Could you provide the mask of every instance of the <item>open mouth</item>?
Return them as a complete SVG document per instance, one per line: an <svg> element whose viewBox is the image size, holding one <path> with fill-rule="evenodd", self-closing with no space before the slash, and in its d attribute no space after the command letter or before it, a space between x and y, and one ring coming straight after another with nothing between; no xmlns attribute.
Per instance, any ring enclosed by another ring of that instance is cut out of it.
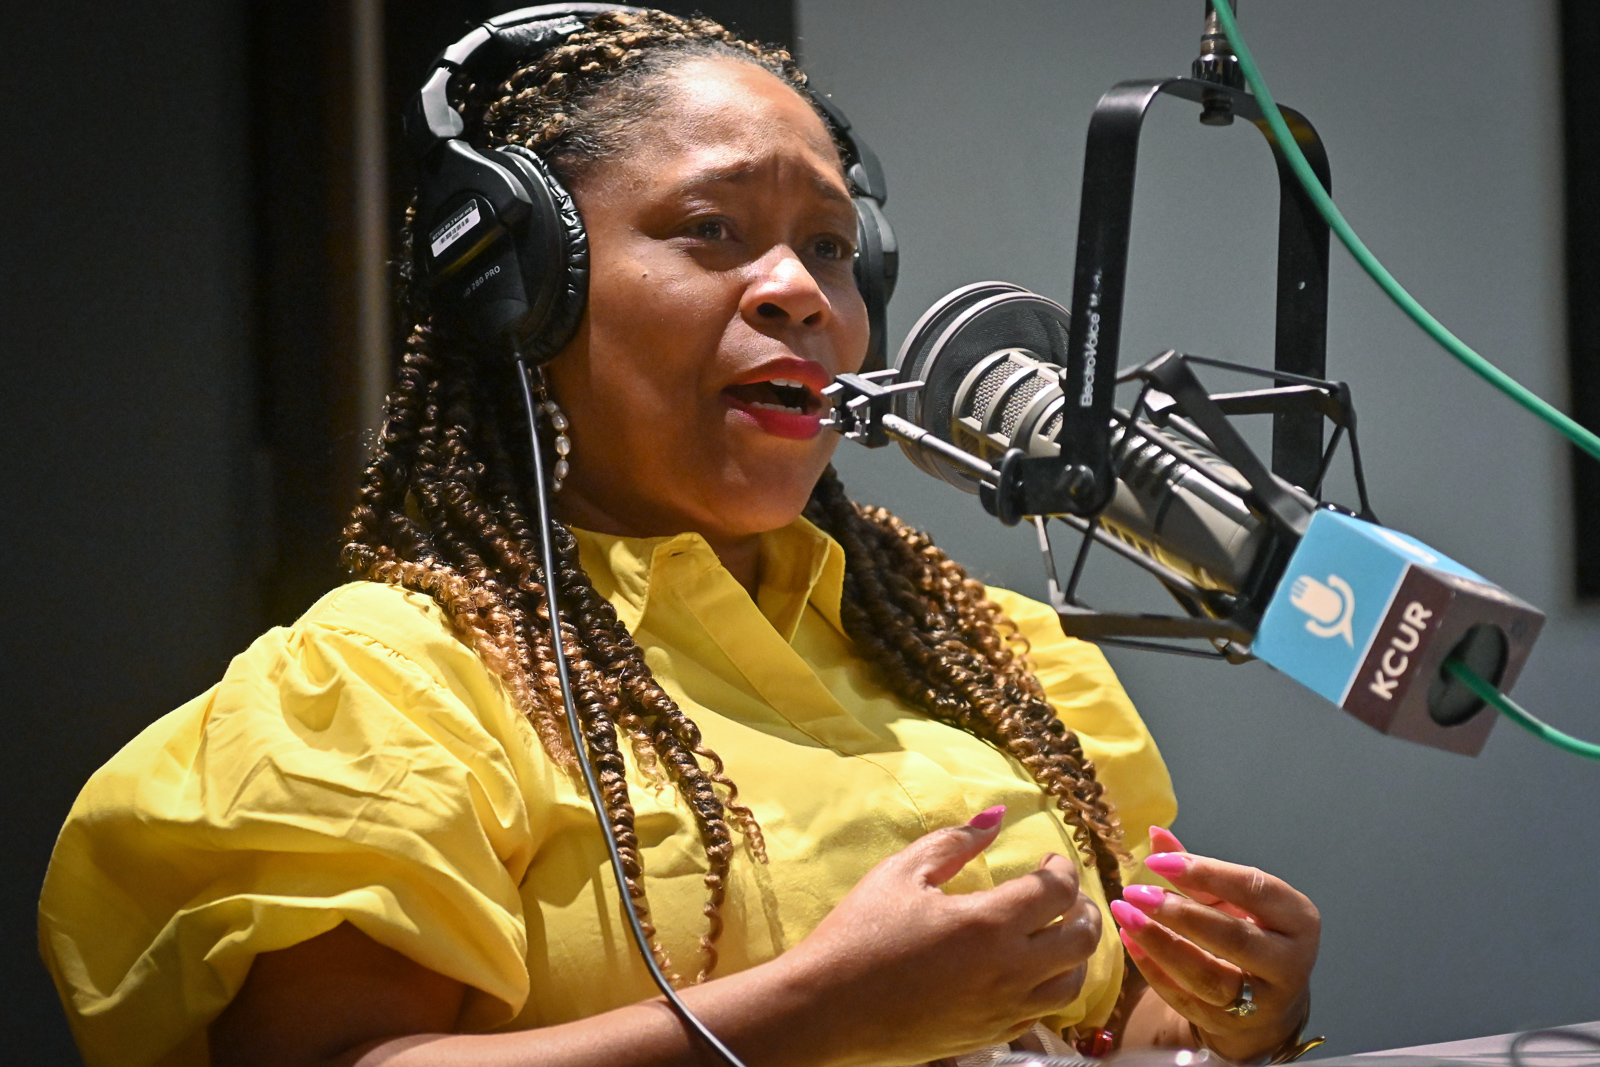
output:
<svg viewBox="0 0 1600 1067"><path fill-rule="evenodd" d="M822 399L801 382L785 379L775 379L726 387L724 392L741 406L750 409L767 410L799 415L815 414L821 410Z"/></svg>
<svg viewBox="0 0 1600 1067"><path fill-rule="evenodd" d="M804 440L814 438L821 431L821 417L824 407L821 396L805 383L789 378L775 378L727 386L722 391L725 402L767 433L786 438Z"/></svg>

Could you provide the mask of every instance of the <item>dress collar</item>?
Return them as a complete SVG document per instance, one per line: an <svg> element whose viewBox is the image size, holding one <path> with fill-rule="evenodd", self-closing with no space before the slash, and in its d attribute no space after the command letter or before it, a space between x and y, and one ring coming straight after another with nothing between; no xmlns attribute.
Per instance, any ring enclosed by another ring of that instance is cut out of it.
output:
<svg viewBox="0 0 1600 1067"><path fill-rule="evenodd" d="M611 602L629 631L636 631L653 596L671 588L681 597L695 598L697 586L733 581L706 540L699 533L689 532L665 537L635 538L610 535L572 528L580 549L580 560L597 591ZM759 610L787 642L792 640L808 603L832 625L843 633L840 612L845 555L837 542L803 517L788 525L760 536L761 577L755 600Z"/></svg>

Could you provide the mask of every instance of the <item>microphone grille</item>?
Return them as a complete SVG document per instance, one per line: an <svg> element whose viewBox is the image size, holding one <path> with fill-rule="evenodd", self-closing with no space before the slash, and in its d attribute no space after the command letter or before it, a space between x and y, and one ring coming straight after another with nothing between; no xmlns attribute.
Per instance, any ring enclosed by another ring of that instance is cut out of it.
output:
<svg viewBox="0 0 1600 1067"><path fill-rule="evenodd" d="M904 382L921 382L922 388L897 395L894 411L936 438L986 460L1001 454L1014 445L1052 451L1052 443L1037 441L1033 429L1061 403L1059 377L1069 338L1067 310L1051 301L1005 283L982 283L955 291L935 305L919 321L901 349L895 366ZM903 442L902 446L919 467L969 492L976 492L980 481L971 471Z"/></svg>
<svg viewBox="0 0 1600 1067"><path fill-rule="evenodd" d="M1013 370L1009 362L1002 360L992 365L987 372L982 375L969 394L968 401L962 414L983 423L987 421L988 414L1002 386Z"/></svg>
<svg viewBox="0 0 1600 1067"><path fill-rule="evenodd" d="M1028 450L1049 449L1049 442L1036 440L1038 426L1052 422L1058 432L1062 399L1057 367L1040 359L1034 352L1020 348L1007 348L992 353L972 368L956 392L956 417L952 423L953 442L991 460L1013 446Z"/></svg>
<svg viewBox="0 0 1600 1067"><path fill-rule="evenodd" d="M1031 375L1010 393L1000 414L998 430L1002 436L1009 438L1013 437L1020 421L1033 398L1043 389L1052 384L1050 380L1038 375Z"/></svg>

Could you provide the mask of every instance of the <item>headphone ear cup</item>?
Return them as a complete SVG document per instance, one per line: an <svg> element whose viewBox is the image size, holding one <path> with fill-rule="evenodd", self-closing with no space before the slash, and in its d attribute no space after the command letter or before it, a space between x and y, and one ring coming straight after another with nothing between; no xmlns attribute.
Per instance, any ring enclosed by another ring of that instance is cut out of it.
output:
<svg viewBox="0 0 1600 1067"><path fill-rule="evenodd" d="M867 309L870 333L866 358L861 369L863 373L885 369L887 365L887 305L893 293L897 279L898 263L898 246L891 227L876 201L859 195L854 200L858 225L856 254L854 266L856 283Z"/></svg>
<svg viewBox="0 0 1600 1067"><path fill-rule="evenodd" d="M518 242L521 269L529 297L530 314L516 328L524 359L541 364L557 354L575 334L586 304L589 276L589 252L586 230L571 195L551 173L542 159L521 145L507 145L493 150L503 162L523 179L533 203L533 217L529 219L525 239Z"/></svg>

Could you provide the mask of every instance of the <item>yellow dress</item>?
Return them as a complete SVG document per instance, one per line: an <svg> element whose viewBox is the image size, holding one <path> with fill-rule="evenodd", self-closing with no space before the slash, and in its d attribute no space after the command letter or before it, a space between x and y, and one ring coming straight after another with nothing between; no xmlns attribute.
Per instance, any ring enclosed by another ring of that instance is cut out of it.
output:
<svg viewBox="0 0 1600 1067"><path fill-rule="evenodd" d="M149 726L89 780L63 826L41 896L40 943L88 1067L206 1064L205 1028L238 990L256 953L286 948L348 921L379 942L469 986L463 1029L528 1029L591 1015L654 995L622 920L601 837L579 781L554 766L495 680L426 596L364 581L333 590L291 627L272 629L234 660L221 683ZM1019 765L987 744L910 711L876 681L839 626L843 550L803 519L762 539L762 583L754 602L697 534L642 540L579 533L584 567L633 633L657 679L702 730L763 827L770 863L760 866L742 846L734 862L716 975L766 962L801 940L876 862L928 832L1005 803L1005 826L996 843L948 884L948 892L976 891L1033 869L1046 851L1077 855L1062 821ZM1139 857L1151 824L1169 824L1176 811L1168 773L1152 740L1097 648L1065 638L1047 607L999 589L990 591L1033 643L1032 659L1051 700L1095 763ZM650 908L662 942L681 972L698 970L706 858L688 811L639 775L628 758ZM1050 1022L1059 1027L1104 1019L1121 982L1122 952L1109 919L1081 995ZM1084 888L1105 905L1091 863Z"/></svg>

